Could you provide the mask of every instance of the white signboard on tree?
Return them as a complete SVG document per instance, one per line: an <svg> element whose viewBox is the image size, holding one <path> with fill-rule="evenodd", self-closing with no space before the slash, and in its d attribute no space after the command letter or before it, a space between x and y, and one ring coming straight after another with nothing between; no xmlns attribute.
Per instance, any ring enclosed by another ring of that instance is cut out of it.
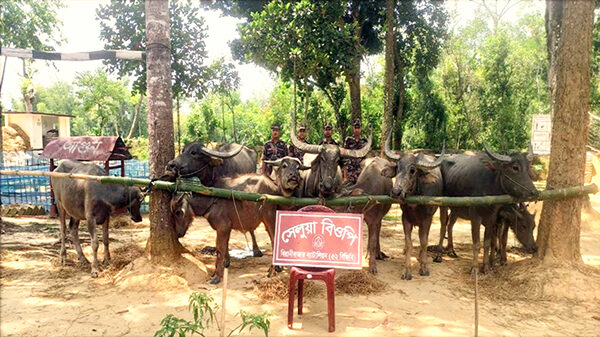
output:
<svg viewBox="0 0 600 337"><path fill-rule="evenodd" d="M551 150L551 138L552 122L551 115L547 114L535 114L533 116L532 125L531 142L533 150L533 154L538 155L549 155Z"/></svg>

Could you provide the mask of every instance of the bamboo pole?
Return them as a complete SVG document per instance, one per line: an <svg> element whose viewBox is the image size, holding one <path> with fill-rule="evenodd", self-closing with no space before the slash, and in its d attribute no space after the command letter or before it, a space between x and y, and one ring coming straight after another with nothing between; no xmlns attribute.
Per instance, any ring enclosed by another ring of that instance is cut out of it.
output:
<svg viewBox="0 0 600 337"><path fill-rule="evenodd" d="M232 197L237 199L258 202L266 201L272 203L290 206L304 206L318 204L335 207L335 206L360 205L378 203L401 203L427 205L458 207L516 203L520 201L508 195L457 197L429 196L412 196L402 200L394 199L388 196L380 195L345 197L328 199L310 198L287 198L282 196L247 192L208 187L199 184L184 181L170 182L158 180L153 182L154 188L172 191L187 191L209 196L231 199ZM149 179L108 176L93 176L81 174L53 172L8 170L0 170L1 175L40 176L57 177L97 181L104 184L113 184L133 186L147 186L151 183ZM583 196L589 194L594 194L598 192L598 187L594 184L540 191L540 195L536 198L526 200L531 201L553 199L560 199Z"/></svg>

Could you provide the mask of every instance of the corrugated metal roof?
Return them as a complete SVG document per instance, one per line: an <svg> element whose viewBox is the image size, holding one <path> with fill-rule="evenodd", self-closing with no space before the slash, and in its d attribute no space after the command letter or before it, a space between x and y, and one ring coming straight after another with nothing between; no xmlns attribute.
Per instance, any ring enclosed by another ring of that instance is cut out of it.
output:
<svg viewBox="0 0 600 337"><path fill-rule="evenodd" d="M55 138L46 145L41 155L43 157L57 159L68 159L92 161L121 160L119 159L131 159L132 157L123 141L120 137L91 137L84 136L80 137L59 137Z"/></svg>

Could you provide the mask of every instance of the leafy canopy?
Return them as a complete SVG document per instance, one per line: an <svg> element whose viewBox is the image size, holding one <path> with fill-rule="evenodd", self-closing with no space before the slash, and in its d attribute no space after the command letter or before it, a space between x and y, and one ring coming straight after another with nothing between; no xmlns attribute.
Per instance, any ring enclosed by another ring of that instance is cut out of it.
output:
<svg viewBox="0 0 600 337"><path fill-rule="evenodd" d="M188 1L170 1L170 37L171 61L173 85L172 89L174 97L189 97L202 98L208 90L206 81L209 77L209 72L204 64L207 54L204 40L207 36L204 18L199 13L199 8ZM101 28L100 38L105 44L105 49L145 50L145 0L135 0L133 1L113 1L106 5L100 5L96 12ZM134 76L133 87L135 92L146 93L146 65L145 61L119 60L105 60L104 63L112 73L116 73L120 76Z"/></svg>

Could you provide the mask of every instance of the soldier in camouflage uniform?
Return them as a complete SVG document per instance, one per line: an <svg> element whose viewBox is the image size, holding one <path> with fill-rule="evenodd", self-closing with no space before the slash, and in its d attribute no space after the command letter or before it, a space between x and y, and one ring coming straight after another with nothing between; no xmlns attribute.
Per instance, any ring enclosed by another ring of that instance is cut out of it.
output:
<svg viewBox="0 0 600 337"><path fill-rule="evenodd" d="M319 145L328 144L338 145L338 143L333 139L332 138L332 124L329 122L326 123L324 130L324 137L319 143Z"/></svg>
<svg viewBox="0 0 600 337"><path fill-rule="evenodd" d="M293 144L290 144L289 149L289 156L297 158L302 162L303 162L304 152L295 147ZM306 136L307 134L305 125L300 125L298 130L297 137L299 141L306 143Z"/></svg>
<svg viewBox="0 0 600 337"><path fill-rule="evenodd" d="M350 158L345 161L344 169L342 170L343 174L343 179L345 184L355 184L361 172L361 163L364 158ZM361 136L361 123L358 119L353 122L353 131L354 135L345 139L343 147L347 149L361 149L367 143L367 139Z"/></svg>
<svg viewBox="0 0 600 337"><path fill-rule="evenodd" d="M281 132L280 126L278 123L274 123L271 128L272 132L272 139L268 141L264 144L261 169L264 175L270 176L272 170L272 166L265 163L264 160L276 160L284 157L288 155L288 150L287 146L284 142L280 140Z"/></svg>

